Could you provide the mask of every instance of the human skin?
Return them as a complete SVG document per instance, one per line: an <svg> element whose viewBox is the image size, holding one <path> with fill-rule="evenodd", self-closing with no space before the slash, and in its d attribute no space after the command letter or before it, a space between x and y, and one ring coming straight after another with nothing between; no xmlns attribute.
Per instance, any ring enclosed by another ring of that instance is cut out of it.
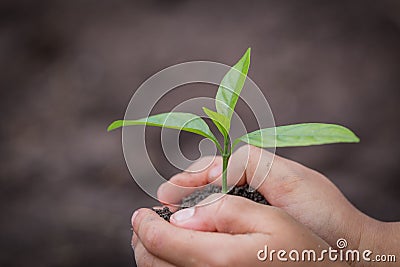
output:
<svg viewBox="0 0 400 267"><path fill-rule="evenodd" d="M336 248L336 241L340 238L345 238L348 243L347 249L371 250L374 254L390 254L399 255L400 241L400 224L380 222L369 217L357 210L328 179L319 173L295 162L276 156L271 165L271 154L265 150L250 146L244 146L237 150L231 157L228 169L228 182L241 184L250 183L255 180L263 181L258 190L272 206L265 206L239 197L225 196L215 201L205 200L209 204L190 209L186 209L176 212L171 218L171 223L166 222L149 209L141 209L133 215L132 222L134 231L133 242L137 262L139 266L201 266L265 266L266 262L257 261L256 253L266 245L271 249L299 250L312 248L317 251L329 247ZM173 185L186 186L199 186L214 182L220 184L221 158L217 157L209 167L199 172L183 172L173 177L158 189L158 198L165 204L175 203L183 197L179 188ZM268 262L268 266L346 266L346 262L281 262ZM191 166L191 171L211 159L203 158ZM372 266L373 262L351 262L352 266ZM383 266L396 266L386 262Z"/></svg>

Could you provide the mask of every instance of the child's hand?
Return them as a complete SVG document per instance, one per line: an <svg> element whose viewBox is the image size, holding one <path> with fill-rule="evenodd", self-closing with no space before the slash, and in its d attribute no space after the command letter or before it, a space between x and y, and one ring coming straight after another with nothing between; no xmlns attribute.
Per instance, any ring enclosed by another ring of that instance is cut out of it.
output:
<svg viewBox="0 0 400 267"><path fill-rule="evenodd" d="M264 252L257 253L268 245L268 254L273 248L277 251L283 249L288 253L292 250L302 251L314 249L318 258L323 249L328 249L328 244L281 209L276 207L259 204L241 197L226 195L213 202L210 198L218 198L218 195L214 195L205 200L212 204L182 210L174 214L171 218L171 224L165 221L154 212L147 209L142 209L138 211L132 220L134 231L133 241L137 266L273 266L281 266L289 263L278 259L276 253L265 262L258 259L264 257ZM327 256L324 262L290 262L289 266L349 266L344 262L329 262ZM289 258L287 254L282 258Z"/></svg>
<svg viewBox="0 0 400 267"><path fill-rule="evenodd" d="M275 156L270 172L258 190L267 200L273 206L283 209L297 220L307 226L333 246L339 238L345 238L354 247L358 248L361 231L364 225L372 220L353 207L336 187L325 177L319 173L290 160ZM271 163L271 154L265 150L250 146L244 146L232 155L228 169L228 180L234 180L240 184L250 183L250 179L263 180ZM221 170L221 158L217 157L210 167L199 173L183 172L171 178L169 182L162 185L158 191L158 198L165 203L174 203L183 198L178 187L171 185L173 183L182 186L198 186L209 183L216 179L215 174L217 170ZM202 165L198 161L195 165ZM219 182L222 180L218 176ZM210 159L201 159L205 161Z"/></svg>
<svg viewBox="0 0 400 267"><path fill-rule="evenodd" d="M385 223L374 220L357 210L329 180L321 174L297 163L280 157L275 156L271 169L265 180L258 189L272 206L280 208L288 213L298 221L306 226L332 246L336 248L336 241L340 238L345 238L348 243L348 249L371 250L376 254L388 252L395 254L400 246L400 223ZM250 183L253 179L262 181L267 172L269 164L271 164L271 154L265 150L250 146L244 146L239 149L231 157L228 169L228 182L241 184ZM199 173L183 172L171 178L169 182L162 185L158 191L158 198L165 203L177 203L183 196L178 187L172 186L170 182L182 186L201 186L217 179L220 185L221 158L217 157L211 166ZM204 165L204 161L210 161L206 157L197 162L191 168L196 170L196 166Z"/></svg>

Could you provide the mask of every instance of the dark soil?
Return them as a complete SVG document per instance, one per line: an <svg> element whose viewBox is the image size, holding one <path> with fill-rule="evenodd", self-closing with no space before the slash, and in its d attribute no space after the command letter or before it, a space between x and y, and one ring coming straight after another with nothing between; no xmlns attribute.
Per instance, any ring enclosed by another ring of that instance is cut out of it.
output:
<svg viewBox="0 0 400 267"><path fill-rule="evenodd" d="M186 197L182 199L182 203L181 208L182 209L194 206L212 194L221 192L221 187L213 185L207 185L203 190L197 191ZM269 204L265 198L258 191L254 190L249 190L248 184L243 186L238 186L231 189L228 194L232 195L241 196L259 203L267 205ZM167 221L169 221L170 217L173 213L169 209L168 207L164 207L161 209L153 209L159 216L163 218Z"/></svg>
<svg viewBox="0 0 400 267"><path fill-rule="evenodd" d="M164 219L169 222L170 218L171 215L173 214L168 207L164 207L160 209L157 209L153 208L152 210L156 212L158 215Z"/></svg>

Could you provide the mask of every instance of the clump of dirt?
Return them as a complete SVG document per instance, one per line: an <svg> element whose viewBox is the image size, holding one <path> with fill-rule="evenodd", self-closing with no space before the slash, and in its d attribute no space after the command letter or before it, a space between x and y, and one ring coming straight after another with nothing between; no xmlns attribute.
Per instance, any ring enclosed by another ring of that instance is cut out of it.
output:
<svg viewBox="0 0 400 267"><path fill-rule="evenodd" d="M241 196L254 201L255 202L262 204L269 205L269 204L262 194L255 190L251 188L247 185L243 185L245 186L234 187L228 194L232 195Z"/></svg>
<svg viewBox="0 0 400 267"><path fill-rule="evenodd" d="M214 185L210 184L206 186L201 190L196 191L182 199L181 208L185 208L192 207L199 203L206 198L211 195L217 193L221 193L222 189L221 187Z"/></svg>
<svg viewBox="0 0 400 267"><path fill-rule="evenodd" d="M171 215L173 214L168 207L164 207L160 209L153 208L152 210L156 212L158 215L164 219L169 222L170 220Z"/></svg>
<svg viewBox="0 0 400 267"><path fill-rule="evenodd" d="M216 193L220 193L222 189L218 186L210 184L208 185L202 190L197 191L182 199L182 204L180 209L182 209L195 206L197 204L212 194ZM234 195L244 197L246 198L262 204L269 205L266 199L257 191L251 188L247 185L233 187L227 194ZM169 210L168 206L161 209L153 209L158 215L164 219L169 222L170 216L174 213Z"/></svg>

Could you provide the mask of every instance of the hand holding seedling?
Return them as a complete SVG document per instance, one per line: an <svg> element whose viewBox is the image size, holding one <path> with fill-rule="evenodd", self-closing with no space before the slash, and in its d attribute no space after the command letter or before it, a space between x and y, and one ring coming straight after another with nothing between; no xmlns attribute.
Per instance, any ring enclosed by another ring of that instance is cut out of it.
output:
<svg viewBox="0 0 400 267"><path fill-rule="evenodd" d="M227 178L227 169L229 159L236 145L243 142L262 148L317 145L344 142L348 143L355 142L359 142L358 137L350 130L340 125L321 123L306 123L261 129L244 135L234 140L232 143L229 135L232 116L240 94L245 83L250 64L250 47L242 57L228 72L223 78L217 92L215 100L215 105L216 111L203 107L204 113L209 117L219 130L223 137L223 144L220 144L203 119L195 114L177 112L163 113L136 120L119 120L115 121L109 125L108 130L109 131L125 126L144 125L175 129L189 132L200 135L211 140L216 146L222 157L222 193L228 193Z"/></svg>
<svg viewBox="0 0 400 267"><path fill-rule="evenodd" d="M218 201L195 210L195 214L191 217L182 218L181 225L186 221L197 221L196 226L192 224L194 230L180 228L165 221L152 211L147 209L139 210L132 223L135 232L132 241L134 247L136 263L139 267L144 266L227 266L231 267L238 266L279 266L283 264L276 260L272 263L258 260L257 251L262 250L267 243L270 248L291 250L296 249L300 251L311 248L315 248L318 254L322 249L328 249L328 244L282 210L271 206L258 204L252 201L236 196L227 195ZM308 262L303 266L321 266L321 262ZM345 263L337 262L327 266L349 266ZM237 215L234 210L242 212ZM210 198L219 196L215 195Z"/></svg>
<svg viewBox="0 0 400 267"><path fill-rule="evenodd" d="M334 247L337 239L346 238L349 243L349 248L368 249L378 253L399 253L400 227L399 223L387 224L371 219L353 207L333 184L322 175L297 163L277 157L272 165L268 152L259 148L317 145L342 142L359 142L358 138L351 130L339 125L319 123L307 123L262 129L244 135L231 142L229 133L232 115L246 79L250 63L250 48L244 55L223 78L216 95L215 104L216 112L206 108L202 109L216 126L223 137L223 142L220 144L203 119L196 115L188 113L164 113L137 120L119 120L112 123L107 130L112 130L123 126L144 125L170 128L198 134L213 141L221 155L209 168L199 173L183 173L175 176L159 188L158 196L161 201L167 203L177 203L182 197L171 184L194 187L207 184L214 181L222 186L222 193L228 193L228 185L250 183L255 180L263 182L258 190L272 206L261 205L243 198L227 195L210 204L181 210L172 215L170 224L161 218L153 211L142 208L131 217L134 233L132 242L135 247L135 256L139 266L265 266L265 262L257 261L256 252L267 245L277 250L310 249L321 250L330 246ZM345 262L302 262L296 266L346 266ZM234 148L241 142L253 145L240 148L233 154ZM271 166L271 172L260 170L257 166ZM281 266L284 262L268 262L268 266ZM215 175L217 169L221 175Z"/></svg>
<svg viewBox="0 0 400 267"><path fill-rule="evenodd" d="M157 266L286 266L281 262L259 262L255 253L267 244L270 249L283 249L287 250L324 247L328 244L335 249L338 238L347 239L349 249L370 250L377 254L391 254L400 255L400 223L383 223L370 218L352 206L337 188L323 175L298 163L276 156L267 177L259 190L273 207L261 205L240 197L227 195L212 204L181 210L172 215L170 223L166 222L153 211L146 209L139 210L133 218L135 257L139 266L145 266L152 262ZM228 170L228 184L231 176L241 176L239 184L247 183L259 175L266 175L258 171L260 166L270 164L269 152L255 147L244 146L232 155ZM170 182L183 186L194 185L200 186L215 181L219 181L216 169L221 173L223 159L219 156L210 167L199 173L180 173L171 178ZM158 197L168 203L174 203L176 199L183 197L167 182L159 188ZM298 266L347 266L344 262L327 262L311 262L300 262ZM362 262L355 266L374 266L373 263ZM397 262L387 263L381 266L396 266ZM198 161L210 161L205 158ZM246 160L249 157L257 160Z"/></svg>

